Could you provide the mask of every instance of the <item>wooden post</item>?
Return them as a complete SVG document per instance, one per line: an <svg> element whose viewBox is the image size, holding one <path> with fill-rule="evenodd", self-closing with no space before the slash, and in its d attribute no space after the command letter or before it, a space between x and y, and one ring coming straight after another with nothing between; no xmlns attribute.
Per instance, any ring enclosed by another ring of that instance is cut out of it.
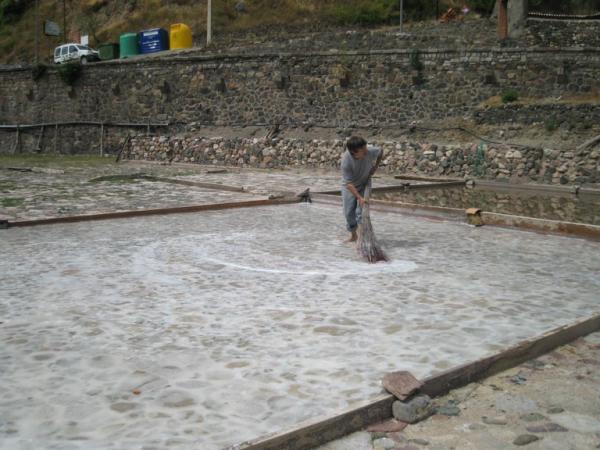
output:
<svg viewBox="0 0 600 450"><path fill-rule="evenodd" d="M208 47L211 43L212 39L212 1L208 0L207 9L207 45Z"/></svg>
<svg viewBox="0 0 600 450"><path fill-rule="evenodd" d="M506 39L508 36L508 28L507 5L507 0L497 0L498 8L498 37L501 39Z"/></svg>
<svg viewBox="0 0 600 450"><path fill-rule="evenodd" d="M54 140L54 151L55 155L57 153L58 141L58 124L56 121L55 125Z"/></svg>
<svg viewBox="0 0 600 450"><path fill-rule="evenodd" d="M39 135L37 144L36 148L36 152L41 152L41 145L44 133L45 127L45 125L42 125L40 135Z"/></svg>
<svg viewBox="0 0 600 450"><path fill-rule="evenodd" d="M20 145L20 127L17 123L16 136L12 154L16 154L19 149Z"/></svg>
<svg viewBox="0 0 600 450"><path fill-rule="evenodd" d="M35 3L35 64L37 65L39 62L39 0L36 0Z"/></svg>
<svg viewBox="0 0 600 450"><path fill-rule="evenodd" d="M149 136L150 134L150 122L148 121L147 125L146 136Z"/></svg>
<svg viewBox="0 0 600 450"><path fill-rule="evenodd" d="M104 124L102 121L100 128L100 156L104 156L103 145L104 128Z"/></svg>

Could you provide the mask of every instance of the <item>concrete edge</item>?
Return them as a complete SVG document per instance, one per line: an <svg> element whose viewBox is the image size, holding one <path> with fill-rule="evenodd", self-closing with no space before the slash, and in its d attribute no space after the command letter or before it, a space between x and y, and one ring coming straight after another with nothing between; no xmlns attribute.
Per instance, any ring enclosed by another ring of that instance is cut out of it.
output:
<svg viewBox="0 0 600 450"><path fill-rule="evenodd" d="M491 181L477 180L473 180L475 187L488 188L499 190L514 191L527 191L543 193L555 193L576 195L575 189L579 194L592 195L600 195L600 189L589 188L585 187L566 186L550 185L514 184L502 183Z"/></svg>
<svg viewBox="0 0 600 450"><path fill-rule="evenodd" d="M185 62L198 62L215 63L234 59L238 60L295 58L382 55L410 55L412 48L393 48L391 49L378 49L336 50L332 51L322 50L311 50L292 52L279 51L275 49L261 49L255 52L246 52L238 50L227 53L204 52L200 50L196 53L190 54L176 54L168 53L152 56L146 55L123 59L100 61L85 66L92 70L99 67L113 66L118 67L131 64L149 65L154 64L175 64ZM594 53L600 53L600 48L592 47L513 47L490 46L466 49L446 47L418 49L423 57L440 54L468 54L472 53L536 54L556 53L561 54ZM13 72L31 70L31 66L18 66L0 67L0 72ZM49 71L57 71L56 64L48 64Z"/></svg>
<svg viewBox="0 0 600 450"><path fill-rule="evenodd" d="M596 241L600 241L600 226L591 224L568 222L489 212L481 211L481 217L484 225L506 228L513 228L524 231L580 238ZM468 222L466 210L456 208L440 207L399 202L376 200L371 200L372 210L397 213L422 217L427 219L442 220L448 220ZM311 194L311 198L317 203L323 203L335 205L341 205L341 196L325 193Z"/></svg>
<svg viewBox="0 0 600 450"><path fill-rule="evenodd" d="M223 191L251 194L250 192L241 187L232 186L215 183L200 182L161 177L157 177L150 175L144 175L139 178L145 179L151 181L161 182L180 185L204 188L207 189Z"/></svg>
<svg viewBox="0 0 600 450"><path fill-rule="evenodd" d="M356 403L344 410L332 415L319 417L305 421L286 431L279 433L274 433L249 441L228 447L224 450L309 450L331 441L342 437L361 429L370 424L379 422L388 419L392 413L392 404L395 399L391 394L382 394L365 402Z"/></svg>
<svg viewBox="0 0 600 450"><path fill-rule="evenodd" d="M430 183L416 184L406 186L406 190L415 190L436 189L452 187L463 187L467 184L465 180L460 180L456 181L439 181ZM376 188L376 192L385 192L398 190L398 188L386 187L382 187L380 188Z"/></svg>
<svg viewBox="0 0 600 450"><path fill-rule="evenodd" d="M501 352L449 370L427 378L423 382L422 392L432 397L443 395L451 390L488 377L521 364L526 361L536 358L556 348L569 343L578 338L600 330L600 313L596 313L593 317L561 326L534 338L528 339Z"/></svg>
<svg viewBox="0 0 600 450"><path fill-rule="evenodd" d="M596 241L600 241L600 226L596 225L581 223L566 222L535 218L528 217L487 212L483 211L481 214L484 225L489 225L506 228L514 228L541 233L563 235L574 236Z"/></svg>
<svg viewBox="0 0 600 450"><path fill-rule="evenodd" d="M556 328L539 336L526 340L498 353L426 378L420 391L433 397L441 395L449 391L466 385L474 381L483 379L499 372L516 366L526 361L540 356L560 346L565 345L580 337L600 330L600 312L592 317ZM395 397L390 394L383 394L370 400L353 405L337 413L303 422L283 432L270 434L259 438L226 448L225 450L309 450L365 428L370 425L392 417L392 407Z"/></svg>
<svg viewBox="0 0 600 450"><path fill-rule="evenodd" d="M424 176L409 174L401 174L393 176L395 179L406 180L424 181L440 183L443 182L466 182L467 178L463 179L457 178L439 177L429 176Z"/></svg>
<svg viewBox="0 0 600 450"><path fill-rule="evenodd" d="M6 228L17 227L25 227L43 225L81 222L131 218L145 216L203 212L229 209L246 208L261 206L267 206L299 203L303 200L299 198L283 198L285 199L263 200L254 200L238 202L219 203L213 204L178 207L127 211L86 215L72 216L33 220L13 221L15 222L7 221Z"/></svg>
<svg viewBox="0 0 600 450"><path fill-rule="evenodd" d="M456 187L465 186L466 182L465 180L454 180L452 181L441 181L409 185L406 186L402 185L397 185L383 186L372 188L370 192L392 192L396 191L401 192L418 189L422 190L427 189L436 189L450 187ZM339 195L341 193L340 189L335 189L337 190L320 191L316 194Z"/></svg>

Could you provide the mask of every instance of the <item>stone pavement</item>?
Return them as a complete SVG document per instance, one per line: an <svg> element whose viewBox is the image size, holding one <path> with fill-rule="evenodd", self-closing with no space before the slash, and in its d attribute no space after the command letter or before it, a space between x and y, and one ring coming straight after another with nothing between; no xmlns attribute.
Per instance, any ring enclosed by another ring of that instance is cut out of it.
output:
<svg viewBox="0 0 600 450"><path fill-rule="evenodd" d="M392 419L388 425L393 426L397 431L387 433L361 431L318 448L322 450L501 450L513 448L524 448L530 450L583 450L600 448L600 332L596 332L538 358L479 382L468 385L434 401L437 413L425 421L407 426Z"/></svg>
<svg viewBox="0 0 600 450"><path fill-rule="evenodd" d="M252 200L285 193L298 193L309 187L313 192L340 189L340 175L338 171L323 171L304 169L287 170L277 169L264 170L256 169L225 168L192 164L163 165L136 161L114 164L112 158L45 158L38 160L15 157L5 157L0 160L0 217L10 220L27 220L153 208L160 208ZM176 184L133 177L135 173L199 183L206 183L243 188L245 192L237 192ZM397 185L401 182L388 175L383 175L374 181L374 185ZM27 171L13 170L19 168Z"/></svg>

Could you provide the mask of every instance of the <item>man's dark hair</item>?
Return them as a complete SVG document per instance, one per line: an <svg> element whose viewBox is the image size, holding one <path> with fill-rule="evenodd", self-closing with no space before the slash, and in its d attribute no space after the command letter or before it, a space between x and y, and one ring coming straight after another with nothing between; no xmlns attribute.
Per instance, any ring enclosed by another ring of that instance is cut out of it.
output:
<svg viewBox="0 0 600 450"><path fill-rule="evenodd" d="M348 139L348 140L346 144L347 149L353 154L355 153L367 145L367 143L364 138L363 138L359 136L353 136Z"/></svg>

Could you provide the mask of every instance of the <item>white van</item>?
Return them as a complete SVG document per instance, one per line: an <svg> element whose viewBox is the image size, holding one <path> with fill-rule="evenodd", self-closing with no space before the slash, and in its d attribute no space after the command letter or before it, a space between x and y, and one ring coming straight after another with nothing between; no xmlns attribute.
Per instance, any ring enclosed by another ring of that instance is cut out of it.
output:
<svg viewBox="0 0 600 450"><path fill-rule="evenodd" d="M75 43L70 43L68 44L64 44L55 48L54 55L54 63L59 64L73 61L77 61L82 64L86 64L91 61L99 60L99 55L98 51L93 50L87 46Z"/></svg>

